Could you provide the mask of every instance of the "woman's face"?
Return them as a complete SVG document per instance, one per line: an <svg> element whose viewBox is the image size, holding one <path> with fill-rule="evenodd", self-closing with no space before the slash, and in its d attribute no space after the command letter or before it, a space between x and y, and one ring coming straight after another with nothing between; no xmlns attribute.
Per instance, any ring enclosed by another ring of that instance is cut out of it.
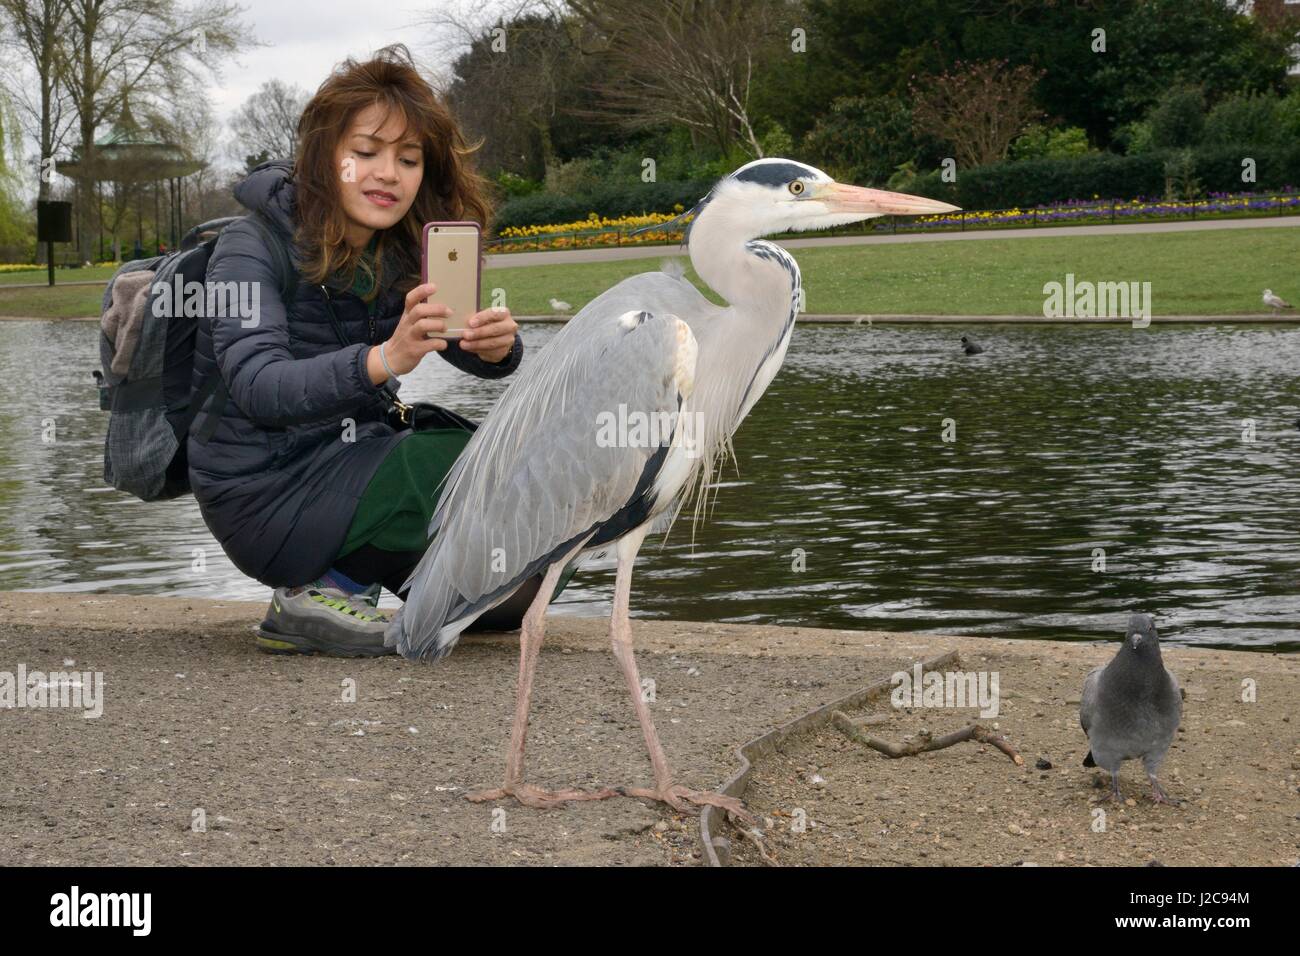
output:
<svg viewBox="0 0 1300 956"><path fill-rule="evenodd" d="M400 115L394 110L380 127L384 109L376 103L359 113L341 140L336 155L336 165L340 172L340 192L345 213L348 218L347 240L352 247L361 247L367 244L376 230L386 229L401 221L413 203L422 180L424 163L421 145L404 128Z"/></svg>

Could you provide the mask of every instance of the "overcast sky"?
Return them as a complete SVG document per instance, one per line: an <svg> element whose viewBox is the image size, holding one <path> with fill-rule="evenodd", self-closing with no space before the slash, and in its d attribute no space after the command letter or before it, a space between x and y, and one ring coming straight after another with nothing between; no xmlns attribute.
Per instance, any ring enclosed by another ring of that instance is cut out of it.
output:
<svg viewBox="0 0 1300 956"><path fill-rule="evenodd" d="M416 22L427 15L439 0L279 0L241 0L245 10L243 19L251 28L255 39L268 45L251 49L223 68L222 85L212 88L212 98L219 118L224 122L265 81L275 78L297 85L312 94L336 64L349 56L360 58L390 43L405 42L419 62L426 56L431 35L428 27L415 27Z"/></svg>

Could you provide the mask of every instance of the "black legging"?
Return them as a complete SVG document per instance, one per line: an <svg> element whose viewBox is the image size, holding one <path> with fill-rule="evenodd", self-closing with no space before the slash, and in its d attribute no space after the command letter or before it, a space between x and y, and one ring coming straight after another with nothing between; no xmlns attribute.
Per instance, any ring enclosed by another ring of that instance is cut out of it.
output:
<svg viewBox="0 0 1300 956"><path fill-rule="evenodd" d="M423 552L382 550L367 543L335 561L332 565L357 583L369 586L378 582L405 602L407 594L401 587L423 556ZM518 629L527 610L536 596L542 582L542 575L537 575L526 581L507 599L478 618L465 630L469 633L487 631L510 631Z"/></svg>

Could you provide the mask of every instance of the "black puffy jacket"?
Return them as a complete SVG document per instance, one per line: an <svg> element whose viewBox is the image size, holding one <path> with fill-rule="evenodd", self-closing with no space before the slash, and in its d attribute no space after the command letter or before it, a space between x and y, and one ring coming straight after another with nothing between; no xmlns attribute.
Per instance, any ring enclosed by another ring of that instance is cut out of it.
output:
<svg viewBox="0 0 1300 956"><path fill-rule="evenodd" d="M258 282L261 314L247 329L238 318L214 319L209 329L202 322L196 339L193 382L195 387L217 366L229 393L209 441L198 440L216 399L210 400L192 428L187 446L190 482L208 528L240 571L273 588L310 582L328 569L344 541L360 497L383 458L411 431L396 432L382 420L387 406L382 387L372 384L366 371L367 353L393 335L403 310L403 296L392 287L400 272L387 258L373 320L364 301L338 284L323 287L299 281L294 300L285 307L273 254L254 225L241 220L222 230L208 264L208 282ZM296 267L302 266L294 244L294 190L289 162L275 161L259 166L233 190L244 208L261 213L286 238ZM519 364L523 346L518 336L511 354L499 364L489 363L455 345L437 354L462 370L486 379L509 375ZM327 293L350 344L342 347L325 309ZM355 441L345 441L345 418L355 421Z"/></svg>

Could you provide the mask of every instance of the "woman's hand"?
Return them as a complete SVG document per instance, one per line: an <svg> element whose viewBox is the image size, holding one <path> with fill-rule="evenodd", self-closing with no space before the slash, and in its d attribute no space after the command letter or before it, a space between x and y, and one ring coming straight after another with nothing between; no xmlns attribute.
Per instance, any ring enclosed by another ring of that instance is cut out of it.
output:
<svg viewBox="0 0 1300 956"><path fill-rule="evenodd" d="M474 353L486 362L499 363L508 356L513 346L518 327L505 307L494 307L477 313L470 318L467 329L462 333L460 344L462 350Z"/></svg>
<svg viewBox="0 0 1300 956"><path fill-rule="evenodd" d="M448 341L440 338L428 338L429 332L444 332L446 328L444 319L452 314L450 307L443 304L431 304L424 301L438 289L435 283L427 283L414 288L406 295L404 312L392 337L382 345L383 355L394 374L404 374L413 370L427 354L433 351L442 351L448 347ZM387 381L389 375L383 364L379 348L372 348L367 357L367 370L373 383L377 385Z"/></svg>

